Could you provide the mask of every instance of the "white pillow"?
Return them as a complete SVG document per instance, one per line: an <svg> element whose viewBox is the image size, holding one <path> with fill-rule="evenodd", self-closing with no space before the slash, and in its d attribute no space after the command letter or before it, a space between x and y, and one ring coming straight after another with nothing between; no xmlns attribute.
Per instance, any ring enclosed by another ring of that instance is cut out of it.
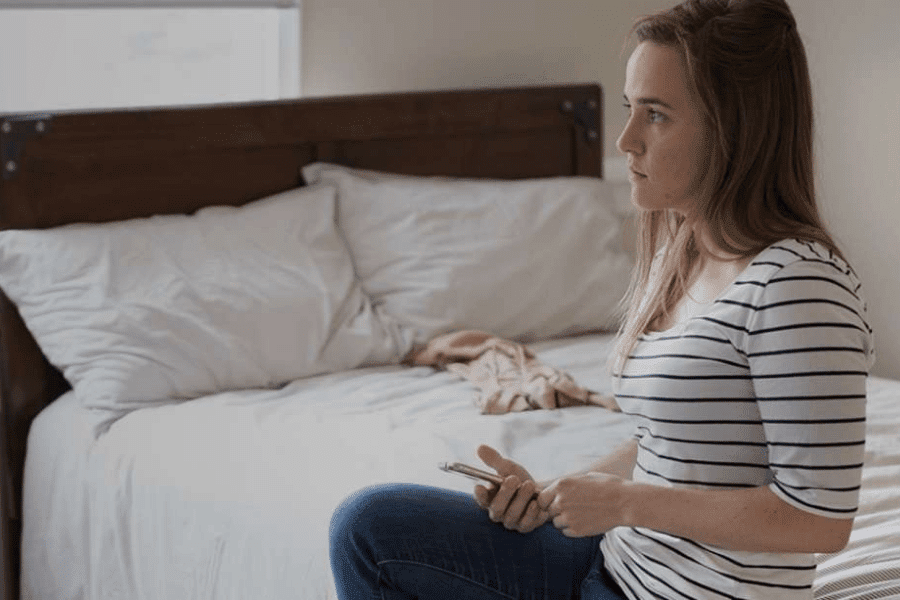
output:
<svg viewBox="0 0 900 600"><path fill-rule="evenodd" d="M529 341L617 326L615 309L627 286L633 261L622 245L623 215L617 214L612 186L594 177L564 177L509 181L394 176L315 162L302 170L307 183L329 183L338 188L338 222L348 244L362 285L381 317L408 329L410 342L423 343L443 332L460 329L481 329L505 338Z"/></svg>
<svg viewBox="0 0 900 600"><path fill-rule="evenodd" d="M172 215L96 225L78 224L55 229L0 232L0 285L14 303L49 361L61 370L87 407L124 410L169 399L185 399L229 389L277 386L299 377L399 359L395 341L382 329L356 279L346 246L335 228L334 189L327 185L292 190L240 207L207 207L190 216Z"/></svg>

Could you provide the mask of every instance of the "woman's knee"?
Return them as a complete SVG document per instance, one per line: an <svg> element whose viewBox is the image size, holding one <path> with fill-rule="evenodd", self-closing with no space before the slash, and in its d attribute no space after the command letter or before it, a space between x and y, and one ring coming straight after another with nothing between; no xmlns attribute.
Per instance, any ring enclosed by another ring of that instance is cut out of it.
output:
<svg viewBox="0 0 900 600"><path fill-rule="evenodd" d="M440 521L450 518L454 520L472 513L476 515L480 512L469 496L442 489L412 484L382 484L363 488L350 495L338 507L332 516L329 533L332 545L351 543L358 545L364 538L372 542L385 536L392 539L406 536L417 537Z"/></svg>
<svg viewBox="0 0 900 600"><path fill-rule="evenodd" d="M352 533L361 533L371 529L372 524L390 516L390 509L393 502L392 498L396 497L396 485L390 484L368 486L356 491L342 501L333 514L330 523L329 536L333 544L338 541L346 540L347 536Z"/></svg>

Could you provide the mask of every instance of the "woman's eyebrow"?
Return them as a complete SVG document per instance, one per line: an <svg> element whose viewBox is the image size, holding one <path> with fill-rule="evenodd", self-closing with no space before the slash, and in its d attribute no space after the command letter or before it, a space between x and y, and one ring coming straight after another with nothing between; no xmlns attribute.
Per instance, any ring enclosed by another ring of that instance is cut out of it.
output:
<svg viewBox="0 0 900 600"><path fill-rule="evenodd" d="M641 97L634 100L634 103L638 105L647 105L651 104L660 106L668 109L673 111L673 107L664 101L658 98L652 97ZM627 104L631 102L625 94L623 96Z"/></svg>

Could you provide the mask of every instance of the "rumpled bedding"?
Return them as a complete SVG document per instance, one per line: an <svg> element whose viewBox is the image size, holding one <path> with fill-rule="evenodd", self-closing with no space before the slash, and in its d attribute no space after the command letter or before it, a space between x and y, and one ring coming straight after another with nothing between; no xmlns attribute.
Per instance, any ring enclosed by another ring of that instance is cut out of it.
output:
<svg viewBox="0 0 900 600"><path fill-rule="evenodd" d="M450 372L424 367L391 366L354 370L295 381L282 389L232 392L131 412L98 436L96 424L104 414L84 409L70 393L50 405L35 420L30 431L24 494L23 597L28 600L219 600L334 599L327 549L327 529L332 511L343 498L364 485L390 481L408 481L470 492L471 481L437 469L439 461L479 462L474 452L479 443L488 443L525 465L539 480L586 467L632 435L630 417L595 405L484 415L472 404L473 384ZM871 378L869 384L869 426L860 513L846 551L822 557L815 595L820 600L857 600L900 597L900 443L900 382ZM612 386L604 367L613 336L596 335L535 344L532 348L539 361L568 373L585 388L608 394Z"/></svg>
<svg viewBox="0 0 900 600"><path fill-rule="evenodd" d="M105 415L83 409L71 394L58 399L35 419L30 433L24 499L23 587L28 600L214 600L334 599L327 549L327 527L333 510L343 498L364 485L400 480L471 492L472 481L437 469L441 461L480 463L474 450L484 442L525 463L536 477L547 478L564 470L585 468L631 435L630 418L594 405L483 416L472 402L473 385L454 374L429 367L386 366L361 369L298 380L281 389L231 392L134 411L114 422L104 434L95 425ZM603 366L613 339L608 334L541 343L532 347L541 361L568 372L586 387L609 393L612 384Z"/></svg>

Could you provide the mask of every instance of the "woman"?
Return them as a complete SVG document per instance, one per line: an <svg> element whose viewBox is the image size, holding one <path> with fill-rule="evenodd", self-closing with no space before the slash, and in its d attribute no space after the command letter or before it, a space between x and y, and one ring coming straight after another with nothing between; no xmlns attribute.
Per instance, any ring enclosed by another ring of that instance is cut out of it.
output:
<svg viewBox="0 0 900 600"><path fill-rule="evenodd" d="M340 598L672 598L811 599L816 553L837 551L846 544L856 511L865 434L865 383L873 352L858 280L820 221L813 194L811 89L804 52L792 14L783 0L687 0L673 9L639 20L634 29L639 43L628 62L624 95L630 118L616 145L630 161L633 203L641 210L639 253L614 367L619 404L638 422L634 437L588 471L538 484L524 468L484 445L477 450L483 461L505 478L501 486L476 486L473 497L419 486L383 486L362 491L340 507L332 523L332 562Z"/></svg>

